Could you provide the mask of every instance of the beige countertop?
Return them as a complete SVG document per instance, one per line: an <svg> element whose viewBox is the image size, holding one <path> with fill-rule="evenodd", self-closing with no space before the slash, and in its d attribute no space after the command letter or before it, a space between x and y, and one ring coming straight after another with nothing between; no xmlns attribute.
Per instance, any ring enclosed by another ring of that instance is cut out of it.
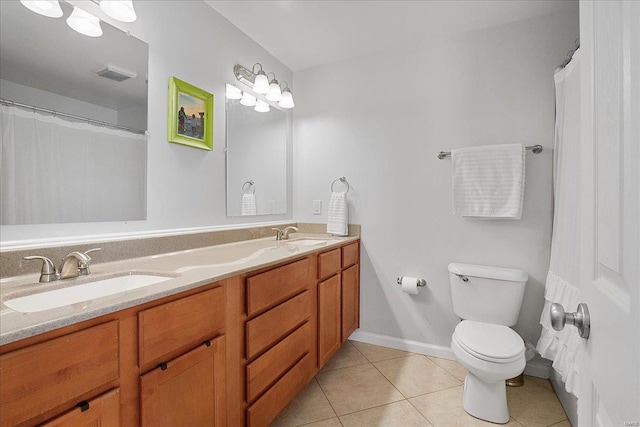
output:
<svg viewBox="0 0 640 427"><path fill-rule="evenodd" d="M18 276L0 280L0 346L49 331L172 295L243 273L281 263L304 255L338 246L351 241L357 241L359 237L333 237L326 235L295 233L288 241L275 241L273 237L251 240L107 263L95 264L91 266L92 275L46 283L38 283L39 275ZM168 280L141 288L57 308L29 313L16 312L3 303L13 298L133 273L170 276ZM326 242L305 246L295 245L295 240L306 239L326 239Z"/></svg>

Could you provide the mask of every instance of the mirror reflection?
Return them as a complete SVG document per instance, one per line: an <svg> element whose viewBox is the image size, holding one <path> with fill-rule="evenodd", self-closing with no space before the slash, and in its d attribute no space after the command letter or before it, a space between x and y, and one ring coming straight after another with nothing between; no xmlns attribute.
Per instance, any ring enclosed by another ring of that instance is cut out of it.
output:
<svg viewBox="0 0 640 427"><path fill-rule="evenodd" d="M231 99L227 95L226 103L227 182L227 216L236 216L285 214L287 203L286 197L287 191L286 178L287 174L286 143L286 113L273 105L261 104L256 108L256 102L242 102L242 99ZM227 93L241 91L233 85L227 85Z"/></svg>
<svg viewBox="0 0 640 427"><path fill-rule="evenodd" d="M147 91L148 45L104 22L100 22L103 33L100 37L89 37L73 30L66 23L74 8L70 5L60 1L63 15L57 18L43 16L33 12L17 1L1 1L0 6L0 129L2 137L1 165L2 225L143 220L146 216Z"/></svg>

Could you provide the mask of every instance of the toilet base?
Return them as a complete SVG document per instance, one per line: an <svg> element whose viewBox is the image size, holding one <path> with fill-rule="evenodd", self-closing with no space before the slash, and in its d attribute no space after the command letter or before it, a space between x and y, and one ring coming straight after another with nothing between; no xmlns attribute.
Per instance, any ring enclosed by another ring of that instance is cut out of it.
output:
<svg viewBox="0 0 640 427"><path fill-rule="evenodd" d="M488 383L483 381L471 373L468 373L465 379L463 395L463 406L466 412L475 417L489 422L503 424L508 422L510 418L507 404L505 380L501 380L493 383Z"/></svg>

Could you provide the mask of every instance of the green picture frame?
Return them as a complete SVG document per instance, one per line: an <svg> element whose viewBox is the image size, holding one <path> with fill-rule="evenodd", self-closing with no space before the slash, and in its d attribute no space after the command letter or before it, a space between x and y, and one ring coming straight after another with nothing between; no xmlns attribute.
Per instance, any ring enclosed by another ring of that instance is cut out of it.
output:
<svg viewBox="0 0 640 427"><path fill-rule="evenodd" d="M168 120L168 142L175 143L209 151L213 150L214 104L214 95L175 77L171 77L169 81Z"/></svg>

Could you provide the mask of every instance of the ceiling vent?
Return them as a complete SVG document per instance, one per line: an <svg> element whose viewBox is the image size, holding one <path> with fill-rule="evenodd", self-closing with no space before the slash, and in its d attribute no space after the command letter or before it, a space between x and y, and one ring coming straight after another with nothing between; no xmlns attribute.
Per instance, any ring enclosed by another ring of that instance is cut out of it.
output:
<svg viewBox="0 0 640 427"><path fill-rule="evenodd" d="M136 78L137 74L131 71L126 70L111 65L107 65L106 67L102 69L94 72L99 76L110 79L115 81L120 82L127 80L131 78Z"/></svg>

